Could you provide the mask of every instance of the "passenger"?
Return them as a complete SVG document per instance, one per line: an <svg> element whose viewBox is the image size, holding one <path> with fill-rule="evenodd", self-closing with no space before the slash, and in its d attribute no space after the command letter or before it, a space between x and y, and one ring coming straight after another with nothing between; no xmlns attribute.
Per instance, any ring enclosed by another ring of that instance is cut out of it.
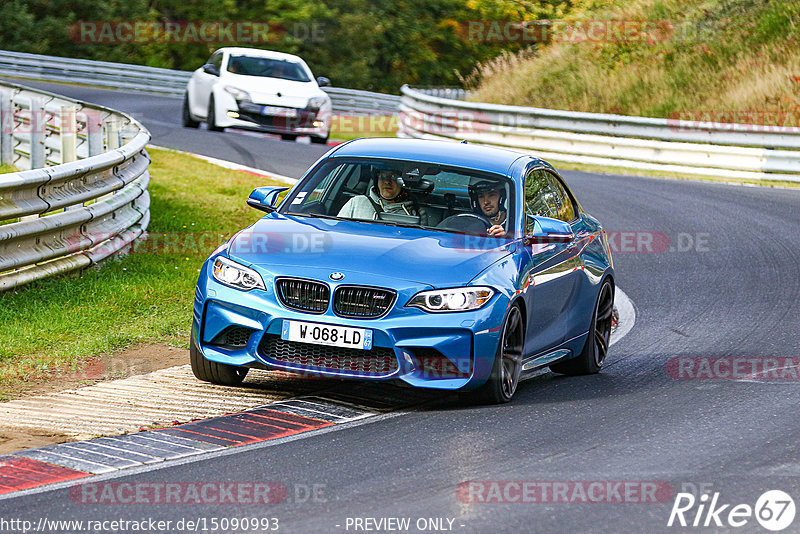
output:
<svg viewBox="0 0 800 534"><path fill-rule="evenodd" d="M471 201L472 207L475 213L487 220L491 224L486 233L493 237L504 237L507 233L504 226L508 218L505 206L506 198L506 194L505 187L498 182L480 179L482 180L474 180L469 187L469 194Z"/></svg>
<svg viewBox="0 0 800 534"><path fill-rule="evenodd" d="M399 170L392 169L379 169L374 175L371 186L366 195L361 195L351 198L338 213L338 217L367 220L378 220L378 213L383 212L395 214L400 214L419 217L421 226L428 226L428 214L425 208L419 206L408 190L404 188L398 180L402 174Z"/></svg>

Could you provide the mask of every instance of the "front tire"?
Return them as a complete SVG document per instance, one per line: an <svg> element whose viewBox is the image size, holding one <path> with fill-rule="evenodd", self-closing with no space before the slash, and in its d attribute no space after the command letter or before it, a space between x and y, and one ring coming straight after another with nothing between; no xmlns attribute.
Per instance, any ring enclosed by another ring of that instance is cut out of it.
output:
<svg viewBox="0 0 800 534"><path fill-rule="evenodd" d="M518 386L522 363L522 354L524 343L524 322L520 306L514 305L510 309L502 326L500 340L489 380L481 388L476 391L477 401L489 404L500 404L510 402Z"/></svg>
<svg viewBox="0 0 800 534"><path fill-rule="evenodd" d="M200 380L226 386L235 386L241 384L250 369L246 367L235 366L211 361L204 358L198 347L197 347L192 339L190 342L190 361L193 374Z"/></svg>
<svg viewBox="0 0 800 534"><path fill-rule="evenodd" d="M321 137L311 136L310 139L312 143L317 144L326 144L328 141L328 137Z"/></svg>
<svg viewBox="0 0 800 534"><path fill-rule="evenodd" d="M586 343L580 355L576 357L550 366L551 370L556 373L574 376L599 373L607 357L609 345L613 315L614 288L610 280L606 279L601 286L594 309L589 332Z"/></svg>
<svg viewBox="0 0 800 534"><path fill-rule="evenodd" d="M294 134L280 134L281 139L285 141L295 141L298 135Z"/></svg>
<svg viewBox="0 0 800 534"><path fill-rule="evenodd" d="M184 97L182 111L182 126L189 128L198 128L200 123L192 118L190 111L188 97L188 92Z"/></svg>
<svg viewBox="0 0 800 534"><path fill-rule="evenodd" d="M210 131L220 132L224 131L224 127L220 127L216 125L216 120L215 103L213 95L209 101L207 117L206 121L207 125L207 129Z"/></svg>

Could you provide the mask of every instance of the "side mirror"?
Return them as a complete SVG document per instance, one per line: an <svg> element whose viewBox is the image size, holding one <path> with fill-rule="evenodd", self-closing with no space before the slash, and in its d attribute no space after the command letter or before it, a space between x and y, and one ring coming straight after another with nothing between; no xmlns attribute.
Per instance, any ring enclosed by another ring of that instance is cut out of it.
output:
<svg viewBox="0 0 800 534"><path fill-rule="evenodd" d="M331 86L331 82L329 78L325 77L318 77L317 79L317 83L319 87L324 87Z"/></svg>
<svg viewBox="0 0 800 534"><path fill-rule="evenodd" d="M214 65L210 64L205 64L202 66L202 70L206 73L214 76L218 76L220 75L219 71Z"/></svg>
<svg viewBox="0 0 800 534"><path fill-rule="evenodd" d="M283 187L265 186L263 187L259 187L253 190L247 200L247 204L252 207L265 212L270 213L276 210L275 204L277 199L281 192L290 189L289 187Z"/></svg>
<svg viewBox="0 0 800 534"><path fill-rule="evenodd" d="M567 222L552 218L540 216L526 215L526 229L524 241L525 245L540 243L567 243L573 240L574 236L571 226Z"/></svg>

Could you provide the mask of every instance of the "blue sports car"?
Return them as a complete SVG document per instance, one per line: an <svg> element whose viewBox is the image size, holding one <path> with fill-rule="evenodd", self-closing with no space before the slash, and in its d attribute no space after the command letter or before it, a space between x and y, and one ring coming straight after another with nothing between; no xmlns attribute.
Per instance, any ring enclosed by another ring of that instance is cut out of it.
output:
<svg viewBox="0 0 800 534"><path fill-rule="evenodd" d="M572 375L598 373L607 357L612 322L615 279L607 238L599 222L584 211L555 169L540 159L506 150L442 141L395 139L361 139L339 145L320 158L279 203L279 195L288 188L258 187L246 202L267 214L214 251L202 267L196 290L190 348L193 373L201 380L228 385L240 384L250 368L279 369L318 376L374 380L399 380L413 386L470 392L485 402L502 403L512 399L521 376L548 365L556 373Z"/></svg>

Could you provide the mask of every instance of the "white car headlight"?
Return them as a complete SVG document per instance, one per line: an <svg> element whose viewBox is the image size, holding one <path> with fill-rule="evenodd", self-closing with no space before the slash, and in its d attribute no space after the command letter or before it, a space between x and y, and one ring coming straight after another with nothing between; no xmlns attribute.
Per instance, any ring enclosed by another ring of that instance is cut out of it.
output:
<svg viewBox="0 0 800 534"><path fill-rule="evenodd" d="M231 86L226 86L222 89L228 93L232 95L237 101L251 101L250 95L245 91L241 89Z"/></svg>
<svg viewBox="0 0 800 534"><path fill-rule="evenodd" d="M319 96L317 97L313 97L309 99L307 106L308 109L319 109L327 102L327 98L323 96Z"/></svg>
<svg viewBox="0 0 800 534"><path fill-rule="evenodd" d="M453 312L477 310L484 306L491 298L495 292L492 288L475 286L447 289L423 291L415 295L406 306L411 307L417 307L428 312Z"/></svg>
<svg viewBox="0 0 800 534"><path fill-rule="evenodd" d="M218 282L231 287L247 291L253 289L266 289L263 280L257 272L251 269L221 256L216 258L212 266L212 275Z"/></svg>

